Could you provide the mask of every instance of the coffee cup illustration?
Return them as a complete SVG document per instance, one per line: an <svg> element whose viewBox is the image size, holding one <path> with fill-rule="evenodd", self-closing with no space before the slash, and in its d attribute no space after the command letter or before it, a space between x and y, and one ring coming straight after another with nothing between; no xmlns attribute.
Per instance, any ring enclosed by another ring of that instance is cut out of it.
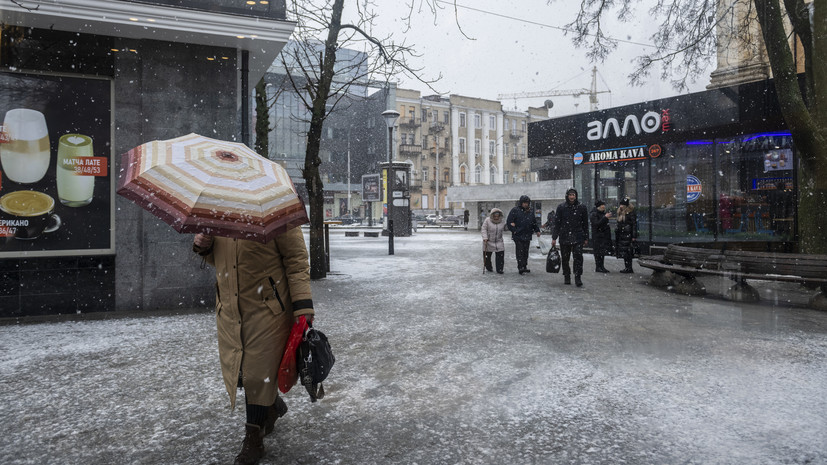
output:
<svg viewBox="0 0 827 465"><path fill-rule="evenodd" d="M4 141L0 146L0 164L3 170L11 181L22 184L30 184L40 181L48 170L50 162L49 136L44 115L39 111L28 109L19 108L10 110L6 113L3 124L4 128Z"/></svg>
<svg viewBox="0 0 827 465"><path fill-rule="evenodd" d="M57 189L59 201L63 204L72 207L79 207L87 205L92 202L95 176L79 174L76 169L81 158L93 156L93 142L90 137L79 134L67 134L60 137L58 146L56 175Z"/></svg>
<svg viewBox="0 0 827 465"><path fill-rule="evenodd" d="M50 195L41 192L28 190L10 192L0 197L0 229L7 231L15 238L23 240L35 239L44 233L50 233L56 231L61 225L61 218L54 213L55 201Z"/></svg>

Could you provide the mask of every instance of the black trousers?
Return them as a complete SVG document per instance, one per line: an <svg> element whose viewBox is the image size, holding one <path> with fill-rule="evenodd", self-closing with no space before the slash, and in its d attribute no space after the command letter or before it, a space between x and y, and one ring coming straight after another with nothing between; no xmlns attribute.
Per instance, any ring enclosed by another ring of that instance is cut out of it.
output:
<svg viewBox="0 0 827 465"><path fill-rule="evenodd" d="M624 261L625 269L628 270L632 270L633 261L634 255L634 251L631 247L622 253L622 257Z"/></svg>
<svg viewBox="0 0 827 465"><path fill-rule="evenodd" d="M529 253L530 241L523 241L514 239L515 244L516 258L518 270L522 270L527 269L527 262Z"/></svg>
<svg viewBox="0 0 827 465"><path fill-rule="evenodd" d="M605 268L604 263L604 257L606 257L602 254L596 253L594 255L596 271L601 270Z"/></svg>
<svg viewBox="0 0 827 465"><path fill-rule="evenodd" d="M562 271L564 276L571 276L570 260L570 256L574 255L574 273L577 277L583 274L583 246L582 242L577 244L560 244L560 249L562 265Z"/></svg>
<svg viewBox="0 0 827 465"><path fill-rule="evenodd" d="M493 271L491 259L492 253L496 255L496 271L500 273L504 272L504 251L499 251L497 252L484 252L484 260L485 268L489 271Z"/></svg>

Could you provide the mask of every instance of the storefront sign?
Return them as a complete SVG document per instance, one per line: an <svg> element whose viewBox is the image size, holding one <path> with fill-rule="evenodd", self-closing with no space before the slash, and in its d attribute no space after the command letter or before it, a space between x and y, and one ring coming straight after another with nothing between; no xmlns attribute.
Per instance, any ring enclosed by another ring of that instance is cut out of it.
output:
<svg viewBox="0 0 827 465"><path fill-rule="evenodd" d="M632 130L635 135L639 135L643 132L649 134L654 133L660 130L667 131L671 128L671 119L668 108L659 112L653 111L647 111L639 118L634 114L629 114L624 117L622 128L617 118L609 118L602 122L598 120L591 121L587 125L587 138L592 141L604 139L626 137Z"/></svg>
<svg viewBox="0 0 827 465"><path fill-rule="evenodd" d="M112 80L52 75L0 72L0 117L3 125L0 139L0 240L3 246L0 257L90 255L114 254L114 178L112 174Z"/></svg>
<svg viewBox="0 0 827 465"><path fill-rule="evenodd" d="M700 180L696 177L692 175L687 175L687 203L692 203L699 199L701 195L702 191L702 184Z"/></svg>
<svg viewBox="0 0 827 465"><path fill-rule="evenodd" d="M584 157L582 153L579 152L575 154L573 158L573 161L575 165L579 165L583 163L584 159Z"/></svg>
<svg viewBox="0 0 827 465"><path fill-rule="evenodd" d="M629 147L585 152L583 163L588 164L603 163L623 161L629 161L646 159L646 146L637 146L633 147Z"/></svg>

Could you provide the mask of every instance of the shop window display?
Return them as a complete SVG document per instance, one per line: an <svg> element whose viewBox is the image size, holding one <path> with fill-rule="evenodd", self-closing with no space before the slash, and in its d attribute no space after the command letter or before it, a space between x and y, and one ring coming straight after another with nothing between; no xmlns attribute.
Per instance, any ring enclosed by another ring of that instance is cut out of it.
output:
<svg viewBox="0 0 827 465"><path fill-rule="evenodd" d="M725 238L775 240L790 240L794 221L793 172L794 165L791 136L783 133L775 134L771 133L744 136L736 139L721 142L718 146L719 153L718 166L720 177L718 212L720 220L719 233Z"/></svg>

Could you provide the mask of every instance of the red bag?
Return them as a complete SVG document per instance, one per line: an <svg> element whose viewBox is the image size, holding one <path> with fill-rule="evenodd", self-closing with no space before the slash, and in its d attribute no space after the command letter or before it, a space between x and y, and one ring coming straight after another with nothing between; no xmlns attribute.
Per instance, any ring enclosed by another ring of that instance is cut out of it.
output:
<svg viewBox="0 0 827 465"><path fill-rule="evenodd" d="M278 384L279 390L283 393L287 393L296 383L298 379L298 372L296 366L296 351L308 326L305 316L300 316L294 325L288 338L286 347L278 371Z"/></svg>

